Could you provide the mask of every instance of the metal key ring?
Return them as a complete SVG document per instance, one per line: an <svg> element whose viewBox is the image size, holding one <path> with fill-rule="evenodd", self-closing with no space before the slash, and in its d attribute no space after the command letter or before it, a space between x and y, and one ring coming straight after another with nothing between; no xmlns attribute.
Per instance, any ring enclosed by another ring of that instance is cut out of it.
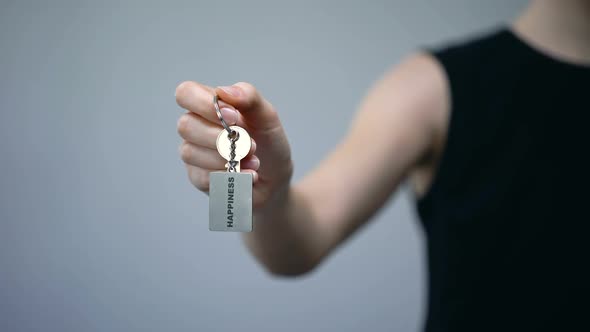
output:
<svg viewBox="0 0 590 332"><path fill-rule="evenodd" d="M223 117L220 110L218 102L218 98L217 94L214 94L213 101L217 115L221 122L224 128L228 133L229 136L235 135L236 131L235 131L230 128L229 127L223 118Z"/></svg>

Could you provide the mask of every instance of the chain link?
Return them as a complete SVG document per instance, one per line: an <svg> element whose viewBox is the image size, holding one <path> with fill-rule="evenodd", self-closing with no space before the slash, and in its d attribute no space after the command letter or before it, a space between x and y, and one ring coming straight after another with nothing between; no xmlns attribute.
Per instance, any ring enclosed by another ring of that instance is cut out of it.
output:
<svg viewBox="0 0 590 332"><path fill-rule="evenodd" d="M234 160L236 155L235 151L236 149L236 142L239 138L239 134L237 131L233 130L228 134L228 139L229 139L231 143L230 148L230 159L228 162L228 172L237 172L236 167L238 163L239 162Z"/></svg>

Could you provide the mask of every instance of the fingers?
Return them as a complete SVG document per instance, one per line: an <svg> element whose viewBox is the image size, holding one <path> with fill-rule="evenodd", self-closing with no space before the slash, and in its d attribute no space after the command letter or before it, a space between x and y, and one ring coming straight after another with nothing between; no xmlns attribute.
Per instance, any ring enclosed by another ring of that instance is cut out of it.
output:
<svg viewBox="0 0 590 332"><path fill-rule="evenodd" d="M240 161L240 168L245 171L246 170L253 170L257 171L259 169L260 165L260 159L255 155L250 155Z"/></svg>
<svg viewBox="0 0 590 332"><path fill-rule="evenodd" d="M220 170L224 169L227 162L216 150L196 145L190 143L185 141L181 145L179 149L181 158L185 163L202 168L206 169L215 170Z"/></svg>
<svg viewBox="0 0 590 332"><path fill-rule="evenodd" d="M184 113L179 119L177 125L177 130L180 136L189 142L197 145L211 149L216 149L216 143L217 137L222 129L222 127L205 120L194 113Z"/></svg>
<svg viewBox="0 0 590 332"><path fill-rule="evenodd" d="M176 89L176 100L179 106L202 117L215 124L221 124L214 107L213 100L213 96L215 92L213 88L191 81L187 81L180 84ZM230 125L239 124L239 113L235 111L235 108L223 101L219 101L219 104L223 118Z"/></svg>
<svg viewBox="0 0 590 332"><path fill-rule="evenodd" d="M210 181L209 174L211 170L200 168L192 165L186 164L187 171L190 182L200 191L208 193Z"/></svg>
<svg viewBox="0 0 590 332"><path fill-rule="evenodd" d="M273 106L265 99L261 95L253 85L244 82L240 82L230 86L217 87L214 91L224 101L238 109L243 117L243 121L251 128L259 130L266 130L273 129L280 126L279 118Z"/></svg>
<svg viewBox="0 0 590 332"><path fill-rule="evenodd" d="M258 172L254 170L250 169L246 169L241 171L243 173L248 173L252 174L252 180L253 184L257 183L258 179Z"/></svg>
<svg viewBox="0 0 590 332"><path fill-rule="evenodd" d="M220 96L219 104L224 120L230 125L236 125L246 128L264 131L280 127L280 122L272 105L263 98L251 84L241 82L229 87L215 89L195 82L183 82L176 88L176 99L178 104L190 112L181 116L178 122L178 132L184 140L180 148L180 155L186 166L189 178L192 184L203 192L209 192L209 172L224 170L227 162L217 151L216 142L218 135L223 129L215 111L213 103L213 96L216 92ZM252 174L254 184L259 180L258 171L260 165L260 159L254 154L256 150L256 142L252 140L251 149L247 156L240 161L241 172Z"/></svg>
<svg viewBox="0 0 590 332"><path fill-rule="evenodd" d="M227 161L220 155L216 149L212 149L193 144L189 142L185 141L179 146L179 151L181 158L185 163L202 168L213 170L225 170ZM240 161L240 169L248 169L257 170L260 166L260 161L258 157L252 154L251 154Z"/></svg>
<svg viewBox="0 0 590 332"><path fill-rule="evenodd" d="M264 131L274 129L280 126L280 120L273 106L265 99L261 95L253 85L243 82L239 82L231 86L220 87L215 89L192 81L187 81L180 84L176 89L176 99L178 104L182 107L202 117L212 123L216 124L220 123L213 104L213 96L216 92L219 97L219 105L225 121L230 125L234 124L243 127L248 127L257 130Z"/></svg>
<svg viewBox="0 0 590 332"><path fill-rule="evenodd" d="M180 136L189 143L203 147L216 150L216 143L218 135L223 129L222 127L214 124L193 113L185 113L178 119L177 129ZM251 147L248 154L253 154L256 150L256 142L251 138Z"/></svg>

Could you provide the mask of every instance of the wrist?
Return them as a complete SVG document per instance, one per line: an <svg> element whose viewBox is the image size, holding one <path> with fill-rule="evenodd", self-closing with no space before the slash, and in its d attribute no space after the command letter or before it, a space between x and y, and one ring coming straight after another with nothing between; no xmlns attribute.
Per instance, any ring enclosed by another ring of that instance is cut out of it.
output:
<svg viewBox="0 0 590 332"><path fill-rule="evenodd" d="M280 214L286 212L290 203L292 187L291 184L291 180L293 172L293 164L290 160L286 167L282 167L283 173L275 180L273 185L266 189L266 199L257 207L253 211L256 216L266 216Z"/></svg>

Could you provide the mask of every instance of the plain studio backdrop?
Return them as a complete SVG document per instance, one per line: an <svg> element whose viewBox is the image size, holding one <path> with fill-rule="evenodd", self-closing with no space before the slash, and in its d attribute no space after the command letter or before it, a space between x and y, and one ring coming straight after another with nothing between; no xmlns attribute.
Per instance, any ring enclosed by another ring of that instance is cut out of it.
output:
<svg viewBox="0 0 590 332"><path fill-rule="evenodd" d="M335 252L313 273L297 279L274 278L266 273L247 252L237 234L208 231L208 198L190 185L177 149L180 143L175 124L182 111L175 103L174 89L183 80L196 80L213 86L245 81L253 82L278 109L291 144L295 166L294 182L318 164L345 134L362 97L383 72L419 48L435 47L486 31L515 17L526 1L503 0L391 1L164 1L157 4L144 1L2 1L0 9L0 331L38 331L418 331L425 315L426 283L424 240L409 190L396 194L372 221ZM368 138L367 144L381 144Z"/></svg>

